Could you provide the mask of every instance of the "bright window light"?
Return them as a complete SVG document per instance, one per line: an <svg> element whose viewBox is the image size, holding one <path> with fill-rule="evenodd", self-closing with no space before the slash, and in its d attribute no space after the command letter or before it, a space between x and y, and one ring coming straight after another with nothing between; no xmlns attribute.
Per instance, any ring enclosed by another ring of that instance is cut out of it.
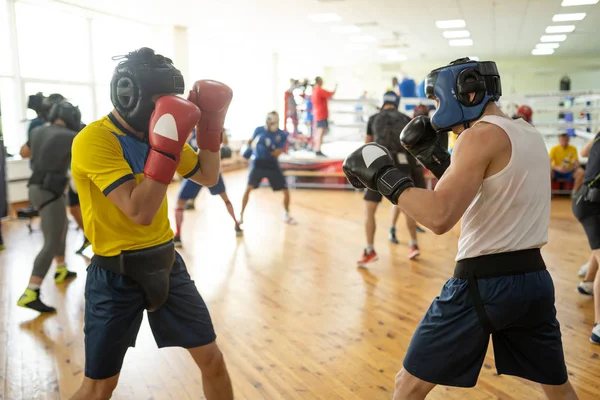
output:
<svg viewBox="0 0 600 400"><path fill-rule="evenodd" d="M553 34L558 33L570 33L574 31L576 26L572 25L564 25L562 26L548 26L545 31L547 33Z"/></svg>
<svg viewBox="0 0 600 400"><path fill-rule="evenodd" d="M309 16L309 19L314 22L322 23L333 22L338 22L342 20L342 18L338 15L334 13L324 13L320 14L314 14Z"/></svg>
<svg viewBox="0 0 600 400"><path fill-rule="evenodd" d="M354 42L359 43L372 43L377 41L377 39L375 37L371 36L363 35L365 36L354 36L350 39Z"/></svg>
<svg viewBox="0 0 600 400"><path fill-rule="evenodd" d="M462 28L466 27L466 23L463 19L460 19L456 20L446 20L436 21L436 26L440 29L449 29Z"/></svg>
<svg viewBox="0 0 600 400"><path fill-rule="evenodd" d="M536 48L548 48L555 49L559 47L559 43L540 43L536 45Z"/></svg>
<svg viewBox="0 0 600 400"><path fill-rule="evenodd" d="M365 44L364 44L354 43L356 44L351 44L346 46L346 49L350 51L365 51L369 49L369 46Z"/></svg>
<svg viewBox="0 0 600 400"><path fill-rule="evenodd" d="M462 38L466 38L470 37L470 32L467 30L459 30L455 31L444 31L443 33L443 37L449 39Z"/></svg>
<svg viewBox="0 0 600 400"><path fill-rule="evenodd" d="M598 0L563 0L561 6L566 7L571 6L592 5L596 4L600 1Z"/></svg>
<svg viewBox="0 0 600 400"><path fill-rule="evenodd" d="M331 27L331 31L335 33L346 34L355 33L359 33L361 30L358 26L354 25L341 25L339 26L335 26Z"/></svg>
<svg viewBox="0 0 600 400"><path fill-rule="evenodd" d="M449 41L449 45L455 47L459 47L472 46L473 44L473 40L471 39L454 39L456 40L451 40Z"/></svg>
<svg viewBox="0 0 600 400"><path fill-rule="evenodd" d="M555 22L578 21L582 20L586 17L586 13L569 13L567 14L557 14L553 16L552 21Z"/></svg>
<svg viewBox="0 0 600 400"><path fill-rule="evenodd" d="M568 35L543 35L540 40L542 42L561 42L566 40L567 36Z"/></svg>
<svg viewBox="0 0 600 400"><path fill-rule="evenodd" d="M533 49L531 53L533 55L549 55L554 53L554 49L550 49L536 48L537 49Z"/></svg>

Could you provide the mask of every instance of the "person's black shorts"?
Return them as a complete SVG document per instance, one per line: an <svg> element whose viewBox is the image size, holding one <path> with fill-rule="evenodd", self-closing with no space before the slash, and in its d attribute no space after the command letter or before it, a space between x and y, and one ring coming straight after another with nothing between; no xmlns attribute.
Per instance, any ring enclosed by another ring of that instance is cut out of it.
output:
<svg viewBox="0 0 600 400"><path fill-rule="evenodd" d="M248 185L256 188L260 186L261 181L265 178L267 178L273 191L277 191L287 189L287 184L285 176L278 165L265 165L257 164L256 161L251 163L248 178Z"/></svg>
<svg viewBox="0 0 600 400"><path fill-rule="evenodd" d="M80 205L79 197L77 193L72 190L70 186L69 185L67 196L68 205L69 207L78 206Z"/></svg>
<svg viewBox="0 0 600 400"><path fill-rule="evenodd" d="M85 349L85 376L92 379L106 379L120 372L127 348L135 346L136 339L143 317L145 304L142 289L131 278L115 274L92 263L88 266L85 293L85 315L84 319ZM190 277L181 256L177 253L175 262L170 275L170 290L168 300L162 308L148 314L149 322L156 342L159 348L176 346L190 349L215 342L216 337L209 312L193 281Z"/></svg>
<svg viewBox="0 0 600 400"><path fill-rule="evenodd" d="M498 374L515 375L541 384L560 385L567 381L567 376L559 323L556 318L554 287L549 272L544 270L530 273L477 280L480 296L486 314L496 330L492 335L496 367ZM476 384L488 347L490 334L483 329L469 293L467 279L451 278L444 286L439 296L433 302L420 323L411 341L403 365L409 373L424 381L447 386L471 387Z"/></svg>
<svg viewBox="0 0 600 400"><path fill-rule="evenodd" d="M591 250L600 249L600 203L592 203L585 200L580 196L582 192L579 192L573 200L572 209L574 215L582 225L586 234Z"/></svg>
<svg viewBox="0 0 600 400"><path fill-rule="evenodd" d="M317 128L325 128L326 132L328 130L329 126L328 119L324 119L322 120L318 120L316 123Z"/></svg>

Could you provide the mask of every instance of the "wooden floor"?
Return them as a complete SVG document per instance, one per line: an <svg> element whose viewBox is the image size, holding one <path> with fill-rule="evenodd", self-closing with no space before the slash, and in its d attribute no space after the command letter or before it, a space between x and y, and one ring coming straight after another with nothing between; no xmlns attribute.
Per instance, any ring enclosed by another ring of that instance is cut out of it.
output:
<svg viewBox="0 0 600 400"><path fill-rule="evenodd" d="M197 211L186 211L182 253L190 271L210 309L232 378L237 399L360 399L391 399L394 375L399 371L414 328L453 270L457 239L453 232L439 238L429 232L419 237L423 255L418 261L408 262L404 222L400 222L400 246L387 243L389 204L379 209L376 245L380 259L368 272L354 268L364 244L362 195L352 192L296 190L292 194L292 214L300 224L291 227L282 223L281 194L262 189L254 193L245 216L245 236L237 240L222 201L203 190L197 202ZM15 306L27 283L37 249L42 245L40 232L29 233L23 221L7 221L3 226L7 249L0 254L0 399L66 399L75 391L83 377L84 350L82 330L86 259L73 254L80 242L79 232L69 230L68 265L81 275L68 286L57 286L49 279L42 286L43 299L60 310L56 316L38 317L38 313ZM577 269L588 259L588 245L582 229L571 214L568 198L553 201L548 245L543 248L544 256L555 282L558 314L562 327L567 364L572 381L582 399L600 399L600 346L590 345L588 338L593 320L592 298L577 294ZM114 399L203 399L200 374L185 349L157 349L146 319L138 337L137 348L129 350ZM496 376L491 345L477 385L474 389L435 388L429 399L543 399L539 386L510 376ZM238 211L246 176L244 171L224 176L232 202ZM168 194L172 200L177 188L173 187Z"/></svg>

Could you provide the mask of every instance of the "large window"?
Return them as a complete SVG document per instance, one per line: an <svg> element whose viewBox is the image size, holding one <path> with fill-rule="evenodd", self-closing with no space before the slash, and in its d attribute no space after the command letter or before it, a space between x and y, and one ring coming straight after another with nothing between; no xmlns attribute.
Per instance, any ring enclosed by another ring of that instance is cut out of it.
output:
<svg viewBox="0 0 600 400"><path fill-rule="evenodd" d="M17 38L21 73L23 77L49 80L86 82L90 81L89 33L87 20L79 15L56 11L51 8L19 2L15 4L15 8L17 28Z"/></svg>
<svg viewBox="0 0 600 400"><path fill-rule="evenodd" d="M0 75L12 75L12 53L10 45L10 30L8 20L6 0L0 0Z"/></svg>
<svg viewBox="0 0 600 400"><path fill-rule="evenodd" d="M53 93L61 93L70 102L74 105L79 107L82 114L82 121L86 124L97 119L94 110L94 101L91 87L87 85L63 84L44 83L34 82L25 82L24 87L27 96L40 92L47 96ZM32 110L27 110L27 117L30 119L36 116Z"/></svg>
<svg viewBox="0 0 600 400"><path fill-rule="evenodd" d="M14 80L11 78L0 78L0 104L2 108L2 129L4 140L4 144L7 148L9 153L14 154L18 153L19 148L25 141L26 123L18 121L16 115L18 115L17 105L15 102L15 96L16 98Z"/></svg>

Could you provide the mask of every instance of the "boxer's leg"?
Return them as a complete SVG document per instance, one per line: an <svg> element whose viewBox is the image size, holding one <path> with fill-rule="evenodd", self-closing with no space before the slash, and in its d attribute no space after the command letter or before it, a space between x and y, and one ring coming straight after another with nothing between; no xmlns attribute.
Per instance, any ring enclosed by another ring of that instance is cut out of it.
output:
<svg viewBox="0 0 600 400"><path fill-rule="evenodd" d="M400 208L397 206L393 205L391 209L391 221L389 233L388 237L391 243L398 244L399 242L396 236L396 229L397 223L400 213Z"/></svg>
<svg viewBox="0 0 600 400"><path fill-rule="evenodd" d="M374 249L374 241L376 226L375 214L378 206L382 199L382 195L380 193L366 189L364 194L365 206L365 232L367 244L360 259L356 262L358 267L364 267L368 264L377 261L378 257Z"/></svg>
<svg viewBox="0 0 600 400"><path fill-rule="evenodd" d="M578 398L577 394L569 381L561 385L541 385L546 395L549 400L577 400Z"/></svg>
<svg viewBox="0 0 600 400"><path fill-rule="evenodd" d="M175 210L176 231L175 233L174 242L176 247L182 247L181 236L181 228L184 217L184 212L187 202L196 198L202 188L202 186L192 180L184 179L181 183L177 199Z"/></svg>
<svg viewBox="0 0 600 400"><path fill-rule="evenodd" d="M234 221L236 235L241 236L243 233L236 218L233 206L226 192L226 188L221 174L219 174L218 184L212 187L209 187L210 193L213 195L218 195L223 199L224 203L229 214Z"/></svg>
<svg viewBox="0 0 600 400"><path fill-rule="evenodd" d="M263 178L266 176L264 168L256 167L255 162L251 162L249 171L248 180L247 186L243 196L242 203L242 207L239 220L238 218L239 224L243 224L243 218L246 207L249 200L250 192L255 189L258 188Z"/></svg>
<svg viewBox="0 0 600 400"><path fill-rule="evenodd" d="M434 389L436 385L422 380L412 375L403 368L396 376L394 394L393 400L418 400L425 399L429 392Z"/></svg>
<svg viewBox="0 0 600 400"><path fill-rule="evenodd" d="M418 246L417 237L417 228L416 221L405 213L406 225L410 235L409 250L408 258L413 259L419 255L420 255L420 251Z"/></svg>
<svg viewBox="0 0 600 400"><path fill-rule="evenodd" d="M215 341L216 337L209 311L188 273L184 262L180 255L176 253L176 259L170 277L170 285L169 296L164 306L154 312L148 314L149 322L156 341L159 348L176 346L188 349L194 360L201 370L204 394L208 400L233 400L233 391L230 379L223 356Z"/></svg>
<svg viewBox="0 0 600 400"><path fill-rule="evenodd" d="M594 283L598 268L599 264L592 250L590 257L586 266L584 275L583 279L580 283L577 288L580 293L586 295L593 295L594 291Z"/></svg>
<svg viewBox="0 0 600 400"><path fill-rule="evenodd" d="M590 339L592 343L596 344L600 344L600 295L594 296L595 317L594 321L594 325ZM596 294L600 293L600 273L596 273L593 285L593 289ZM597 261L597 264L600 263L600 249L594 249L593 253Z"/></svg>

